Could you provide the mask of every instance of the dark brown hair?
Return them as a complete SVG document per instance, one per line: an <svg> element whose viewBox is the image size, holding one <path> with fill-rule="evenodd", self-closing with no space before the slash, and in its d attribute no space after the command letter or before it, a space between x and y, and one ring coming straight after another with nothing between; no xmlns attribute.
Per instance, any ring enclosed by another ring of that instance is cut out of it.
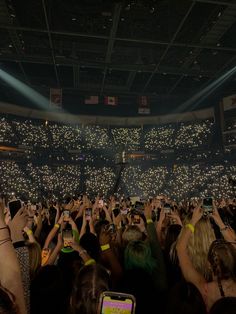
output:
<svg viewBox="0 0 236 314"><path fill-rule="evenodd" d="M211 245L209 250L208 257L208 261L210 262L212 269L213 273L217 278L219 280L228 279L230 278L236 281L236 250L232 243L228 242L224 240L215 240Z"/></svg>
<svg viewBox="0 0 236 314"><path fill-rule="evenodd" d="M98 264L92 264L94 265L85 266L80 270L74 282L71 298L71 313L76 314L96 314L100 295L104 291L109 290L109 281L110 279L109 274L105 268Z"/></svg>

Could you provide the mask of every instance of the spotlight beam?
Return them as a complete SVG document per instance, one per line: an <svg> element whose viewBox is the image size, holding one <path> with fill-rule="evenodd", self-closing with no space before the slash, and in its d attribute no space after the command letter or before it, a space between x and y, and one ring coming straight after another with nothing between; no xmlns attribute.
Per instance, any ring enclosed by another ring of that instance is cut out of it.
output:
<svg viewBox="0 0 236 314"><path fill-rule="evenodd" d="M235 66L229 70L204 88L194 95L189 99L182 104L178 109L182 111L186 110L186 109L190 110L190 111L195 109L199 103L205 99L206 97L210 95L215 91L229 79L236 73L236 66Z"/></svg>
<svg viewBox="0 0 236 314"><path fill-rule="evenodd" d="M49 118L50 117L55 117L56 116L58 120L63 121L62 116L62 115L57 113L65 112L65 110L54 108L53 107L53 111L50 110L50 106L49 99L48 99L27 85L21 81L17 79L8 73L1 69L0 70L0 79L10 86L18 92L23 95L28 99L33 102L36 106L42 110L47 112Z"/></svg>

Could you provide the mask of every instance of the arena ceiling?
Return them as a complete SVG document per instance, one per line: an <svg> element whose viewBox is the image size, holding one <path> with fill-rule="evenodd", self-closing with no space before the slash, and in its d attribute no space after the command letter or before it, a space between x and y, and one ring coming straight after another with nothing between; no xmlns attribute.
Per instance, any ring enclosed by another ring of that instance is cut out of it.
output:
<svg viewBox="0 0 236 314"><path fill-rule="evenodd" d="M127 1L95 0L0 0L0 65L2 69L42 92L47 93L49 87L62 87L63 95L69 99L81 97L85 95L118 95L125 104L139 95L147 95L154 101L160 99L173 99L181 101L197 92L236 64L236 1L190 0L131 0ZM235 90L236 79L234 74L223 87L223 93L227 94ZM6 96L8 89L1 80L1 97ZM7 93L9 99L12 93Z"/></svg>

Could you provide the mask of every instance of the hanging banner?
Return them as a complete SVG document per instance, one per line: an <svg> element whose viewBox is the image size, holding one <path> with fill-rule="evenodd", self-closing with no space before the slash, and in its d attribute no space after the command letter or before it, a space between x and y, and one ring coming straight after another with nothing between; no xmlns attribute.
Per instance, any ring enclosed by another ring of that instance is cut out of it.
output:
<svg viewBox="0 0 236 314"><path fill-rule="evenodd" d="M92 104L90 105L97 104L99 103L99 96L89 96L85 97L84 103L87 104Z"/></svg>
<svg viewBox="0 0 236 314"><path fill-rule="evenodd" d="M50 106L52 107L61 108L62 106L62 89L56 88L50 88Z"/></svg>
<svg viewBox="0 0 236 314"><path fill-rule="evenodd" d="M138 96L138 113L141 114L150 114L150 109L149 100L147 96Z"/></svg>
<svg viewBox="0 0 236 314"><path fill-rule="evenodd" d="M224 97L222 101L223 105L223 107L224 111L231 110L231 109L235 109L236 107L236 94L226 97Z"/></svg>
<svg viewBox="0 0 236 314"><path fill-rule="evenodd" d="M105 96L104 99L104 104L107 105L116 106L118 103L118 97L112 96Z"/></svg>

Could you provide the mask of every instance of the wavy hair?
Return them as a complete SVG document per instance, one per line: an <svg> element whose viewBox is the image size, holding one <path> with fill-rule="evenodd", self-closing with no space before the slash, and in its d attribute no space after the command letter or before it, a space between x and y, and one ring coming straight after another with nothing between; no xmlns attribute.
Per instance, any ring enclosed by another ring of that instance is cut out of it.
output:
<svg viewBox="0 0 236 314"><path fill-rule="evenodd" d="M213 241L216 239L215 234L209 219L205 218L201 218L195 226L195 230L193 236L189 238L188 249L188 253L191 260L195 269L204 276L204 278L209 282L212 278L212 273L209 267L208 260L208 255L209 249Z"/></svg>
<svg viewBox="0 0 236 314"><path fill-rule="evenodd" d="M208 259L208 255L209 249L212 243L212 242L216 240L215 234L210 222L208 218L202 218L195 226L195 230L192 236L190 237L187 248L188 254L195 269L204 276L204 277L208 282L212 280L212 271L209 266ZM176 249L176 242L174 242L171 247L170 252L170 257L172 262L176 262L177 258ZM186 218L184 224L188 224L191 218ZM182 230L180 233L181 234Z"/></svg>

